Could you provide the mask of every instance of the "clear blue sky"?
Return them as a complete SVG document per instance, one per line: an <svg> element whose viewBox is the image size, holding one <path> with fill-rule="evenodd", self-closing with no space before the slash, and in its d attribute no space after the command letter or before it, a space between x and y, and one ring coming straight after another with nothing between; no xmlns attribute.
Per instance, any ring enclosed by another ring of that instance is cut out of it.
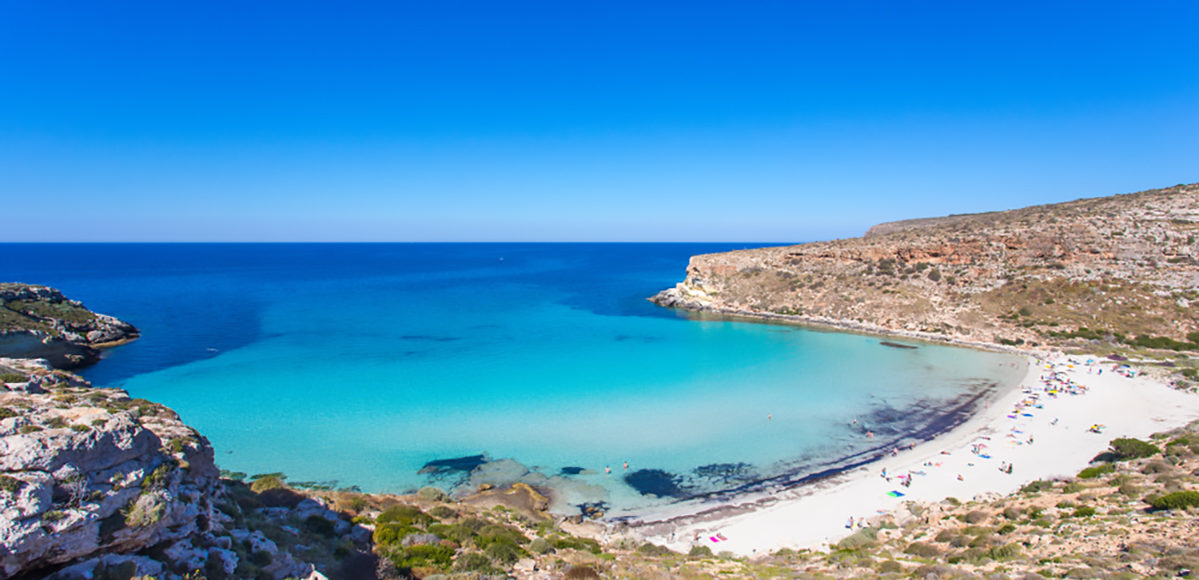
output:
<svg viewBox="0 0 1199 580"><path fill-rule="evenodd" d="M797 241L854 236L878 221L1016 207L1199 181L1199 2L720 2L443 2L242 2L3 2L0 13L0 241L625 241Z"/></svg>

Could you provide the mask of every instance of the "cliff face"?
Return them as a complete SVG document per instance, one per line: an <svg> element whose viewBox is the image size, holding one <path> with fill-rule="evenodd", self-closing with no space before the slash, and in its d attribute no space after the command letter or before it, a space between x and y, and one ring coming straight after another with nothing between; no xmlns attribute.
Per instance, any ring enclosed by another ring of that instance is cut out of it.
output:
<svg viewBox="0 0 1199 580"><path fill-rule="evenodd" d="M119 389L97 389L75 375L30 360L0 359L0 524L0 578L53 578L59 580L150 576L166 580L188 577L227 578L266 578L313 577L314 561L327 560L325 569L337 569L330 562L335 542L347 555L357 549L369 552L369 533L318 502L283 489L268 497L254 493L240 483L221 480L209 442L165 406L131 397ZM290 551L296 545L305 546L302 557Z"/></svg>
<svg viewBox="0 0 1199 580"><path fill-rule="evenodd" d="M77 368L99 361L99 348L121 343L138 338L138 330L133 326L110 316L91 312L79 302L67 298L59 291L49 287L4 282L0 286L0 356L19 358L44 358L57 368Z"/></svg>
<svg viewBox="0 0 1199 580"><path fill-rule="evenodd" d="M882 332L913 333L923 337L998 344L1068 344L1079 340L1104 339L1131 344L1136 336L1169 338L1182 350L1196 343L1186 336L1199 328L1192 304L1199 296L1199 183L1158 190L1007 211L896 222L876 226L861 238L695 256L691 259L684 281L650 299L661 305L708 311L768 316Z"/></svg>
<svg viewBox="0 0 1199 580"><path fill-rule="evenodd" d="M76 375L54 368L44 359L0 358L0 578L126 578L148 576L162 579L195 578L263 578L312 577L317 561L328 571L358 551L369 554L370 533L315 500L287 490L257 492L240 483L221 479L209 442L165 406L131 397L120 389L97 389ZM34 354L69 352L54 346L79 347L134 338L137 330L117 319L90 312L51 288L5 284L0 290L8 336L33 336L41 347L31 347ZM292 554L301 545L303 557Z"/></svg>

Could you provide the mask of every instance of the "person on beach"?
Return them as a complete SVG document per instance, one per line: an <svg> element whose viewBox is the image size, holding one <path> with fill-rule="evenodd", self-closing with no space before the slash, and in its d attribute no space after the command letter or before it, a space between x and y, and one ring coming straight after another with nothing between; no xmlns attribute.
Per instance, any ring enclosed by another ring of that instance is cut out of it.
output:
<svg viewBox="0 0 1199 580"><path fill-rule="evenodd" d="M886 479L887 475L887 471L886 467L883 467L881 473L881 477L885 479Z"/></svg>
<svg viewBox="0 0 1199 580"><path fill-rule="evenodd" d="M868 430L866 433L867 440L873 440L874 436L873 432Z"/></svg>
<svg viewBox="0 0 1199 580"><path fill-rule="evenodd" d="M624 462L623 463L623 467L626 472L628 469L628 462L626 461Z"/></svg>

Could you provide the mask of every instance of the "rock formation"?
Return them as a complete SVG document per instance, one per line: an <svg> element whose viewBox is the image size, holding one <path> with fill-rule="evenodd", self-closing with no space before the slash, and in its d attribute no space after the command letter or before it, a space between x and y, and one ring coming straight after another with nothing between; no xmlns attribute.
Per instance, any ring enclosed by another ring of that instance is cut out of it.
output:
<svg viewBox="0 0 1199 580"><path fill-rule="evenodd" d="M694 310L765 317L939 340L1002 345L1064 345L1097 339L1128 346L1199 347L1195 340L1199 322L1191 305L1199 296L1199 183L1156 190L999 212L904 221L877 225L861 238L693 256L684 281L650 299L661 305Z"/></svg>
<svg viewBox="0 0 1199 580"><path fill-rule="evenodd" d="M199 570L208 578L235 578L246 572L276 578L309 576L314 566L295 559L258 531L244 527L247 515L219 477L209 442L165 406L130 397L119 389L97 389L76 376L35 361L0 359L5 390L0 391L0 547L0 577L89 578L108 575L178 578ZM351 524L312 500L297 498L295 510L283 510L279 524L315 516L329 520L329 528L349 533Z"/></svg>
<svg viewBox="0 0 1199 580"><path fill-rule="evenodd" d="M110 316L94 313L86 309L80 302L68 299L59 291L49 287L3 282L0 286L0 356L24 358L44 358L57 368L72 369L92 364L99 360L98 348L119 344L137 338L139 332L134 326Z"/></svg>

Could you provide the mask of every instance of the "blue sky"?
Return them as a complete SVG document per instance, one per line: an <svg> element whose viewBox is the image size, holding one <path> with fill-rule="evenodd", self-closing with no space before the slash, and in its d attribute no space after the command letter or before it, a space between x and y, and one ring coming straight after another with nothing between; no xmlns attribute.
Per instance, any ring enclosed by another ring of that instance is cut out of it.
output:
<svg viewBox="0 0 1199 580"><path fill-rule="evenodd" d="M795 2L711 3L301 2L7 2L0 5L0 194L6 217L0 241L796 241L855 236L879 221L1018 207L1199 181L1199 2Z"/></svg>

